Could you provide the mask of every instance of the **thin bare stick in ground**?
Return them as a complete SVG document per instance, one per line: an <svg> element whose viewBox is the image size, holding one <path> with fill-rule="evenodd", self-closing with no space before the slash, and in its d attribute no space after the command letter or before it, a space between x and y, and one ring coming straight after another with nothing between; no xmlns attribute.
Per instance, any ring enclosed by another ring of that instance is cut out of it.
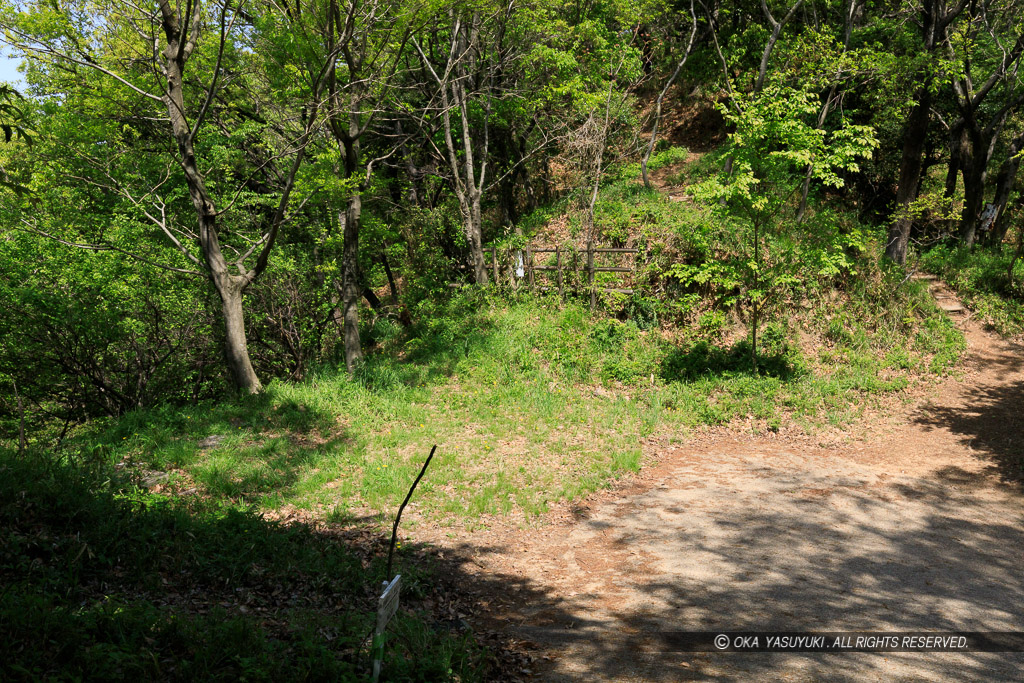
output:
<svg viewBox="0 0 1024 683"><path fill-rule="evenodd" d="M410 488L406 497L400 507L397 514L393 525L393 529L388 552L385 579L390 581L393 559L393 555L397 539L397 533L403 511L410 500L418 484L424 475L436 451L437 445L435 444L432 448L419 474Z"/></svg>

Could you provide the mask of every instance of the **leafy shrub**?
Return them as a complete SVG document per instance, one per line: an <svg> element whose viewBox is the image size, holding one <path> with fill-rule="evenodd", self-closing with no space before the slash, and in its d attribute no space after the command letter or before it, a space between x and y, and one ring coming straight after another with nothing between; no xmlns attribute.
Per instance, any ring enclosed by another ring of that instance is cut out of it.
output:
<svg viewBox="0 0 1024 683"><path fill-rule="evenodd" d="M665 149L653 153L648 163L648 170L652 171L682 163L687 161L689 157L689 151L686 147L680 146L672 146Z"/></svg>

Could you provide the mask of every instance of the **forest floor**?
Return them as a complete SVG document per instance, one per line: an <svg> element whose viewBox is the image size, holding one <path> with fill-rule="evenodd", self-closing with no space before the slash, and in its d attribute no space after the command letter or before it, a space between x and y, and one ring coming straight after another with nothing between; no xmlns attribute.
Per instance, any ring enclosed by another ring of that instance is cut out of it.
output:
<svg viewBox="0 0 1024 683"><path fill-rule="evenodd" d="M820 654L664 653L659 634L667 631L760 630L793 631L1024 631L1024 347L985 330L966 310L952 312L969 343L960 373L868 410L861 421L831 434L752 433L725 429L706 430L680 444L661 437L644 442L644 468L615 488L552 511L542 523L526 529L499 525L457 535L442 526L419 525L409 540L434 547L476 597L473 626L498 632L533 658L521 675L550 681L799 680L1011 680L1020 675L1024 653L874 653ZM939 282L931 285L939 304L959 304Z"/></svg>

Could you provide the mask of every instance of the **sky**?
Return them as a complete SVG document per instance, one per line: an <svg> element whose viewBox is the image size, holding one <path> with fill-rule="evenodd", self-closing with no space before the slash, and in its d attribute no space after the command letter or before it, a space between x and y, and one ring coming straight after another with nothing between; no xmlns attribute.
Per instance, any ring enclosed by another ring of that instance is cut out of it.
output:
<svg viewBox="0 0 1024 683"><path fill-rule="evenodd" d="M21 75L16 70L20 60L9 59L4 53L0 52L0 81L6 81L10 82L16 86L21 83Z"/></svg>

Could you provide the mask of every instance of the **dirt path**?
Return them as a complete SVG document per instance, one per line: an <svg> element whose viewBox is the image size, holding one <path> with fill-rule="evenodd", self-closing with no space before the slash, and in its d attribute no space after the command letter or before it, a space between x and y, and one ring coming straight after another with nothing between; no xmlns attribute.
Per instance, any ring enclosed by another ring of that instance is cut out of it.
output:
<svg viewBox="0 0 1024 683"><path fill-rule="evenodd" d="M963 317L969 348L964 375L939 383L912 405L894 404L824 446L812 439L713 433L682 446L648 445L658 463L628 486L536 531L479 533L450 553L468 558L463 567L496 587L483 602L486 620L536 648L538 679L555 681L792 680L1020 680L1024 666L1023 654L667 654L660 652L658 632L706 630L1024 631L1024 499L1019 458L1024 451L1024 348L997 338Z"/></svg>

